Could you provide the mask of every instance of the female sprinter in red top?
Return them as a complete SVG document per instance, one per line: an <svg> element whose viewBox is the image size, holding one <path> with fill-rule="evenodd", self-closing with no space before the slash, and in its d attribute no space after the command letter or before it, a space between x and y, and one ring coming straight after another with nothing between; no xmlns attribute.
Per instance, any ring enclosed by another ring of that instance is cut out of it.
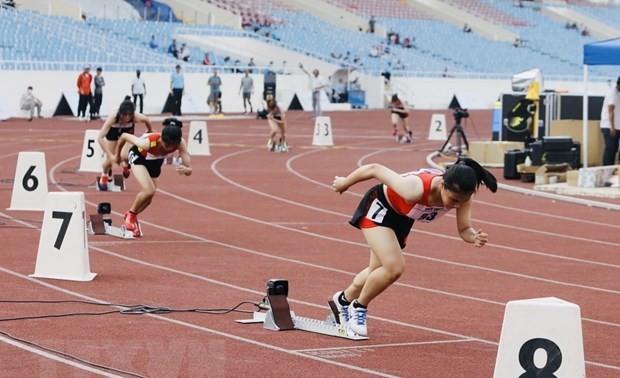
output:
<svg viewBox="0 0 620 378"><path fill-rule="evenodd" d="M471 223L471 211L474 195L482 182L492 192L497 192L497 179L474 160L467 158L460 158L455 164L448 167L444 172L433 169L423 169L401 175L379 164L372 164L361 166L346 177L336 176L333 183L333 190L341 194L354 184L371 179L375 179L381 182L366 193L349 223L361 230L371 250L369 266L357 275L350 286L334 295L333 300L336 306L340 323L347 322L354 333L364 336L368 335L366 322L367 308L371 301L386 289L401 276L405 268L405 261L402 251L406 244L407 237L415 221L426 223L434 221L452 209L456 209L456 224L458 233L462 240L478 247L485 246L489 236L481 230L474 229Z"/></svg>
<svg viewBox="0 0 620 378"><path fill-rule="evenodd" d="M103 171L97 183L99 190L104 191L108 189L108 182L112 176L112 166L115 160L115 154L118 141L120 136L125 133L135 134L135 124L141 122L145 124L148 134L153 131L149 118L140 113L135 111L135 105L127 95L116 111L111 113L103 124L98 137L98 142L101 146L105 154L102 166ZM129 177L129 168L125 163L122 164L123 174L125 178Z"/></svg>
<svg viewBox="0 0 620 378"><path fill-rule="evenodd" d="M127 230L133 231L134 236L138 237L142 235L137 219L137 215L146 209L151 203L157 189L157 179L160 175L163 162L167 155L178 150L182 162L176 166L176 171L181 175L189 176L193 173L190 164L190 158L185 141L182 137L182 122L174 118L169 118L164 121L164 127L161 133L155 133L145 134L141 137L137 137L131 134L125 133L120 136L116 151L116 164L126 161L131 165L134 176L141 188L129 210L125 214L125 221L124 225ZM122 156L123 146L127 143L134 145L129 148L127 156Z"/></svg>

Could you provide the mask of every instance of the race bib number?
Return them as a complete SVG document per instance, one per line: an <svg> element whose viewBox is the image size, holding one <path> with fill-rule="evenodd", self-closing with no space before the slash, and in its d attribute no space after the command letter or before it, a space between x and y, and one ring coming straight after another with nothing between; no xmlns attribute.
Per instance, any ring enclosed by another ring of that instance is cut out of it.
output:
<svg viewBox="0 0 620 378"><path fill-rule="evenodd" d="M372 203L366 215L366 217L374 222L378 223L382 223L385 216L387 212L387 208L377 199L375 198Z"/></svg>
<svg viewBox="0 0 620 378"><path fill-rule="evenodd" d="M415 205L411 213L411 217L417 221L425 223L429 223L438 218L446 211L444 208L431 207L420 205Z"/></svg>

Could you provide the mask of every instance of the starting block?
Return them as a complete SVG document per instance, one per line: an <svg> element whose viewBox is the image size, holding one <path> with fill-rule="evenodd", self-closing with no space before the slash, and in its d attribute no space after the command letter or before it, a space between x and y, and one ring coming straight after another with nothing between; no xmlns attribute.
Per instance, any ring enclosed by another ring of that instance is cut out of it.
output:
<svg viewBox="0 0 620 378"><path fill-rule="evenodd" d="M269 309L266 313L258 312L254 312L252 319L237 320L238 323L246 324L257 323L264 323L263 328L275 331L288 330L301 330L326 335L354 340L367 340L368 337L358 335L352 332L348 325L338 324L334 315L330 314L325 321L298 316L290 310L286 295L279 294L277 295L267 295L267 304Z"/></svg>
<svg viewBox="0 0 620 378"><path fill-rule="evenodd" d="M108 182L108 187L107 191L112 192L120 192L125 190L125 187L124 178L122 174L116 174L113 176L113 180ZM98 191L100 191L98 183L99 181L100 176L97 176L95 185Z"/></svg>
<svg viewBox="0 0 620 378"><path fill-rule="evenodd" d="M133 231L126 230L124 226L118 227L112 226L110 219L104 219L102 214L91 214L87 223L87 231L92 235L107 235L116 237L124 239L134 239ZM142 236L142 232L139 222L138 225L140 232L140 236Z"/></svg>

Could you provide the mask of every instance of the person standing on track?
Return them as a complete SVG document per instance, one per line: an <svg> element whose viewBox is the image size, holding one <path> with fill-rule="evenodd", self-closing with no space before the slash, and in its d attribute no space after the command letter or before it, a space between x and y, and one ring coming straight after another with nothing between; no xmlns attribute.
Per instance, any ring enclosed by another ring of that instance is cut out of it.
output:
<svg viewBox="0 0 620 378"><path fill-rule="evenodd" d="M99 190L104 191L108 189L108 183L112 178L112 166L115 161L115 154L118 141L120 136L125 133L135 134L135 123L142 122L146 125L147 133L153 132L149 118L140 113L135 111L135 106L130 97L126 96L124 101L120 105L116 112L112 112L105 121L98 136L98 142L101 146L105 155L102 167L103 171L97 183ZM129 177L129 168L127 164L122 164L124 178Z"/></svg>
<svg viewBox="0 0 620 378"><path fill-rule="evenodd" d="M249 105L251 115L253 111L251 100L251 95L253 94L254 90L253 82L253 78L249 76L249 71L250 70L246 69L245 74L242 78L241 81L239 92L242 93L243 98L244 114L247 114L247 105Z"/></svg>
<svg viewBox="0 0 620 378"><path fill-rule="evenodd" d="M380 184L373 186L364 196L349 223L361 230L371 250L369 266L360 272L345 290L337 292L332 297L340 324L348 323L352 331L358 335L367 336L367 309L371 301L396 281L405 270L405 261L402 250L406 244L407 237L415 221L426 223L434 221L452 209L456 209L456 223L458 234L462 240L477 247L482 247L487 243L488 235L481 230L473 228L471 221L471 211L474 195L482 183L493 193L497 191L497 179L475 161L468 158L459 158L455 164L448 166L444 172L434 169L422 169L401 175L379 164L369 164L360 167L345 177L335 176L333 183L333 190L341 194L356 183L372 179L379 180Z"/></svg>
<svg viewBox="0 0 620 378"><path fill-rule="evenodd" d="M87 107L92 106L91 103L92 98L91 91L92 76L90 73L90 65L86 64L84 68L82 73L80 73L77 79L77 85L79 97L78 110L77 115L79 119L83 121L87 121L86 111Z"/></svg>
<svg viewBox="0 0 620 378"><path fill-rule="evenodd" d="M312 99L313 113L313 119L322 115L321 104L321 92L325 91L326 86L326 82L319 73L319 69L314 69L311 75L304 67L302 63L299 63L299 67L311 80Z"/></svg>
<svg viewBox="0 0 620 378"><path fill-rule="evenodd" d="M143 236L138 222L137 215L144 211L151 203L157 188L157 180L160 175L163 162L168 155L178 150L181 160L180 164L175 167L178 174L188 176L192 175L192 169L190 165L190 158L185 141L182 136L182 122L175 118L167 118L164 122L164 127L160 133L147 133L140 137L127 133L121 134L116 150L115 161L118 165L125 161L131 165L134 177L140 186L140 190L136 196L132 205L124 215L124 226L128 231L132 231L135 237ZM125 157L123 150L126 143L131 145Z"/></svg>

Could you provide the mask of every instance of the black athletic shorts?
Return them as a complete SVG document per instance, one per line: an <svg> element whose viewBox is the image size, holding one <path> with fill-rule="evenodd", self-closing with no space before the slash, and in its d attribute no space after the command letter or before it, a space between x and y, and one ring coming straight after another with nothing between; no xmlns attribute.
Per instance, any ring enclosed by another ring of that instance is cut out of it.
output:
<svg viewBox="0 0 620 378"><path fill-rule="evenodd" d="M382 183L372 187L364 196L360 202L353 216L348 223L359 229L367 227L360 223L370 221L376 225L391 228L395 233L402 250L406 245L406 241L409 234L414 223L414 220L398 213L389 205L384 193Z"/></svg>
<svg viewBox="0 0 620 378"><path fill-rule="evenodd" d="M110 128L105 138L110 141L118 141L119 137L124 133L129 133L133 135L135 130L135 126L130 128Z"/></svg>
<svg viewBox="0 0 620 378"><path fill-rule="evenodd" d="M146 167L150 177L153 178L158 178L161 173L161 167L164 161L164 158L152 159L147 159L140 154L138 147L134 146L129 150L128 157L128 161L130 165L142 165Z"/></svg>

